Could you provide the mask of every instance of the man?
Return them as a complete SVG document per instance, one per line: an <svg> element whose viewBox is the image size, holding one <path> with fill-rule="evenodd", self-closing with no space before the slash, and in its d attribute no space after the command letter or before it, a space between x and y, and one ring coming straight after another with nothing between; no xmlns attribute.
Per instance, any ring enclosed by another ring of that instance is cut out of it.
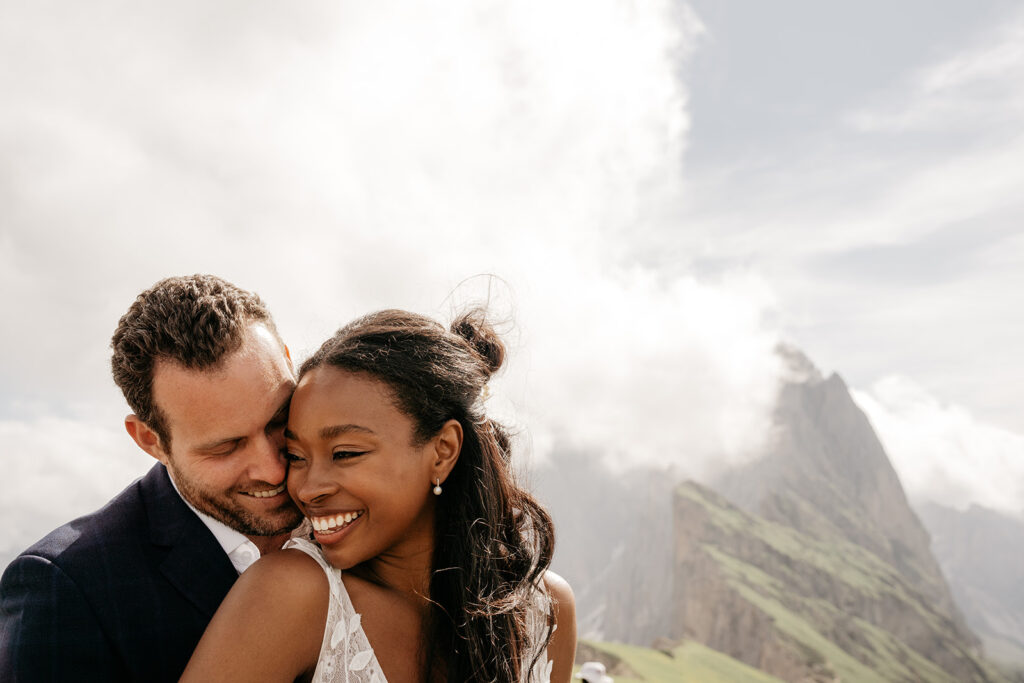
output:
<svg viewBox="0 0 1024 683"><path fill-rule="evenodd" d="M19 556L6 570L0 583L0 681L177 681L216 608L240 573L263 553L278 549L301 518L285 492L285 464L281 454L288 404L294 385L291 361L260 298L216 277L198 275L163 280L140 295L121 319L113 337L112 373L133 412L124 423L134 442L160 462L100 510L57 529Z"/></svg>

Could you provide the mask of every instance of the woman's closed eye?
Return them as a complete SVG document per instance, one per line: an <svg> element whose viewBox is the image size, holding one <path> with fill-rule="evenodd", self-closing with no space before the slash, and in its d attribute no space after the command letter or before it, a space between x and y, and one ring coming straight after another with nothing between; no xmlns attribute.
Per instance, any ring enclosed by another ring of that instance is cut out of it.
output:
<svg viewBox="0 0 1024 683"><path fill-rule="evenodd" d="M281 454L284 459L289 463L305 461L303 457L297 454L286 449L281 449Z"/></svg>
<svg viewBox="0 0 1024 683"><path fill-rule="evenodd" d="M333 452L333 456L335 460L342 460L354 458L363 455L369 451L357 451L341 450L337 450Z"/></svg>
<svg viewBox="0 0 1024 683"><path fill-rule="evenodd" d="M334 460L349 460L366 454L369 451L357 451L339 450L333 452L332 456ZM281 449L281 456L289 463L301 463L306 461L305 457L287 449Z"/></svg>

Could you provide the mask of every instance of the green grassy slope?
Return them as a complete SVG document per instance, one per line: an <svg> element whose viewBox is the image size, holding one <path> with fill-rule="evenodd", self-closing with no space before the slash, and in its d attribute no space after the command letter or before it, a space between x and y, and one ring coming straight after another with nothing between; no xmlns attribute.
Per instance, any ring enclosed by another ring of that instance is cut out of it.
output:
<svg viewBox="0 0 1024 683"><path fill-rule="evenodd" d="M947 683L1004 681L1003 677L961 641L947 615L936 610L895 568L865 549L842 538L823 540L809 537L790 528L743 512L712 492L694 484L685 484L676 491L676 513L690 537L676 581L692 581L693 588L685 592L690 601L709 600L699 605L701 613L713 613L722 607L704 596L708 585L724 586L751 609L766 616L772 632L761 641L776 650L793 652L811 670L827 679L834 676L846 683L928 682ZM734 651L724 640L730 635L711 628L695 637L724 650ZM695 554L712 561L692 561Z"/></svg>
<svg viewBox="0 0 1024 683"><path fill-rule="evenodd" d="M624 644L587 641L592 647L620 659L640 677L636 678L614 676L615 683L682 683L686 682L703 683L782 683L780 679L761 672L723 654L694 642L686 642L672 651L672 657L661 651Z"/></svg>

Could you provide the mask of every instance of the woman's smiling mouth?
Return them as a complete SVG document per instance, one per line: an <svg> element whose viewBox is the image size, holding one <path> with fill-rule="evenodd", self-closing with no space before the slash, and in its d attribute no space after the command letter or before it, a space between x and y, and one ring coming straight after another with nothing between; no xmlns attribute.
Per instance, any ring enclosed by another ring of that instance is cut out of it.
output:
<svg viewBox="0 0 1024 683"><path fill-rule="evenodd" d="M350 526L364 514L366 510L359 510L328 516L312 516L308 517L317 536L318 540L322 540L322 537L330 537L346 529Z"/></svg>

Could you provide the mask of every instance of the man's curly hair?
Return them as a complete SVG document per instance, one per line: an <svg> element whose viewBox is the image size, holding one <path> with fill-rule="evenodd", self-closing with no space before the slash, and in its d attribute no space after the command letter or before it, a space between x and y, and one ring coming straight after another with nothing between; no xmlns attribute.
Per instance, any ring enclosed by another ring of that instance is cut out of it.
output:
<svg viewBox="0 0 1024 683"><path fill-rule="evenodd" d="M135 415L158 435L164 448L170 449L170 437L166 418L153 400L153 377L157 360L169 360L191 369L215 368L223 363L226 357L241 347L247 326L254 322L262 323L277 337L277 332L271 317L260 297L215 276L198 274L163 279L139 295L119 322L111 341L113 352L111 363L113 377Z"/></svg>

